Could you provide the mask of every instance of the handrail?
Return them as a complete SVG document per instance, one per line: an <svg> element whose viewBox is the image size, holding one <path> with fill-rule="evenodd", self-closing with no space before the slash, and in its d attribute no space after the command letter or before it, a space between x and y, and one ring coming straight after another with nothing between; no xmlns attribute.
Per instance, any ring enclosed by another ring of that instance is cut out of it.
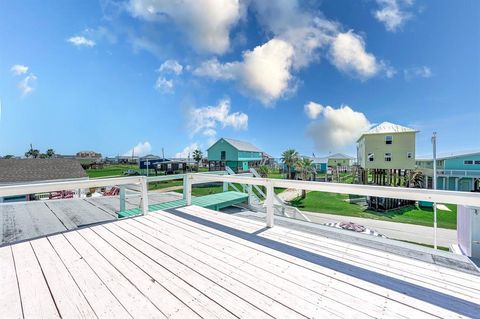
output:
<svg viewBox="0 0 480 319"><path fill-rule="evenodd" d="M303 189L305 190L358 195L383 197L437 202L465 205L480 207L480 194L456 191L433 190L427 189L364 185L317 182L293 180L287 180L237 176L232 175L214 176L198 173L196 174L191 174L189 178L193 184L208 181L222 181L264 186L269 187L277 187Z"/></svg>
<svg viewBox="0 0 480 319"><path fill-rule="evenodd" d="M72 189L82 189L94 187L98 187L128 185L134 184L139 186L140 184L142 196L142 208L144 216L148 211L148 198L147 179L143 176L131 176L129 177L109 178L73 181L50 182L19 185L0 186L0 197L47 192Z"/></svg>

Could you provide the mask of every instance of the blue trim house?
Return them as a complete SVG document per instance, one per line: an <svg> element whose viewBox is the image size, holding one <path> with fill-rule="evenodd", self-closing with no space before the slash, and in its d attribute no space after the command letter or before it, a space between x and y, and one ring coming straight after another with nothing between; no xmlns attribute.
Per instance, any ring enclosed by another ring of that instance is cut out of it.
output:
<svg viewBox="0 0 480 319"><path fill-rule="evenodd" d="M251 143L243 141L227 138L221 138L207 149L208 154L209 170L224 170L226 166L230 167L233 171L237 172L248 171L250 167L256 167L260 165L262 161L262 151Z"/></svg>
<svg viewBox="0 0 480 319"><path fill-rule="evenodd" d="M480 192L480 150L476 151L467 151L442 154L437 155L437 189L446 190L469 191L473 191ZM433 182L433 161L431 156L428 157L421 157L416 159L416 163L417 169L421 170L426 177L426 188L432 188Z"/></svg>

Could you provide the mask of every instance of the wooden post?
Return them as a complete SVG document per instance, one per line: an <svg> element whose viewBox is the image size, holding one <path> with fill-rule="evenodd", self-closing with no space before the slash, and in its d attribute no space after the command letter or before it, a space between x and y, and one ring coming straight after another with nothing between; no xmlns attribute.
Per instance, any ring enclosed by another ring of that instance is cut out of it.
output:
<svg viewBox="0 0 480 319"><path fill-rule="evenodd" d="M265 203L266 201L266 226L269 227L273 227L274 225L274 188L272 183L268 182L266 186L266 193L267 197Z"/></svg>
<svg viewBox="0 0 480 319"><path fill-rule="evenodd" d="M252 185L248 184L250 185L247 185L248 200L248 204L249 206L251 205L252 197Z"/></svg>
<svg viewBox="0 0 480 319"><path fill-rule="evenodd" d="M186 199L186 194L187 178L187 174L184 174L183 179L183 197L181 198Z"/></svg>
<svg viewBox="0 0 480 319"><path fill-rule="evenodd" d="M142 200L141 204L142 206L143 215L147 215L148 213L148 188L147 181L146 177L142 177L141 182Z"/></svg>
<svg viewBox="0 0 480 319"><path fill-rule="evenodd" d="M192 185L190 175L191 174L187 174L184 187L185 191L186 205L189 206L192 204L192 193L191 195Z"/></svg>
<svg viewBox="0 0 480 319"><path fill-rule="evenodd" d="M119 196L120 200L120 211L125 211L125 186L120 186L119 189L120 187L120 192Z"/></svg>

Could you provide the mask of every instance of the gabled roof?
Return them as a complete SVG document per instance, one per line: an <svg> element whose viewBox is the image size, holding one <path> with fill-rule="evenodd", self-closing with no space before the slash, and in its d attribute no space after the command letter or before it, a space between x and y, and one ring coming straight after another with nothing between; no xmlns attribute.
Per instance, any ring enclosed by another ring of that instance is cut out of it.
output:
<svg viewBox="0 0 480 319"><path fill-rule="evenodd" d="M229 138L221 138L211 146L207 149L207 151L213 146L217 144L222 139L231 145L235 148L240 151L260 152L263 152L259 148L248 142Z"/></svg>
<svg viewBox="0 0 480 319"><path fill-rule="evenodd" d="M341 153L335 153L337 154L333 154L326 157L328 158L345 159L353 159L355 158L348 155Z"/></svg>
<svg viewBox="0 0 480 319"><path fill-rule="evenodd" d="M466 150L464 151L458 151L450 152L438 153L437 156L437 160L441 160L459 157L474 155L480 155L480 150ZM422 155L424 156L420 156L416 157L416 160L432 160L434 156L430 155Z"/></svg>
<svg viewBox="0 0 480 319"><path fill-rule="evenodd" d="M140 160L155 160L162 159L160 158L162 157L151 154L150 154L140 157Z"/></svg>
<svg viewBox="0 0 480 319"><path fill-rule="evenodd" d="M418 132L418 130L411 128L388 122L383 122L373 127L369 130L363 133L362 134L359 139L363 136L366 135L374 134L395 133L414 132Z"/></svg>
<svg viewBox="0 0 480 319"><path fill-rule="evenodd" d="M0 184L27 183L45 181L79 179L84 179L88 177L85 171L77 160L61 158L38 159L0 159Z"/></svg>

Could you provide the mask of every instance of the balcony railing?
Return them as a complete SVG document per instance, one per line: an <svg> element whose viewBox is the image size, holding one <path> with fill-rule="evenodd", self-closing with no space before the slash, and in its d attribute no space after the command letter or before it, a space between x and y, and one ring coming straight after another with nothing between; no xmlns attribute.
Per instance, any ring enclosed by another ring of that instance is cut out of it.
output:
<svg viewBox="0 0 480 319"><path fill-rule="evenodd" d="M480 170L455 170L441 169L437 169L437 175L439 176L458 177L479 177L480 179Z"/></svg>

